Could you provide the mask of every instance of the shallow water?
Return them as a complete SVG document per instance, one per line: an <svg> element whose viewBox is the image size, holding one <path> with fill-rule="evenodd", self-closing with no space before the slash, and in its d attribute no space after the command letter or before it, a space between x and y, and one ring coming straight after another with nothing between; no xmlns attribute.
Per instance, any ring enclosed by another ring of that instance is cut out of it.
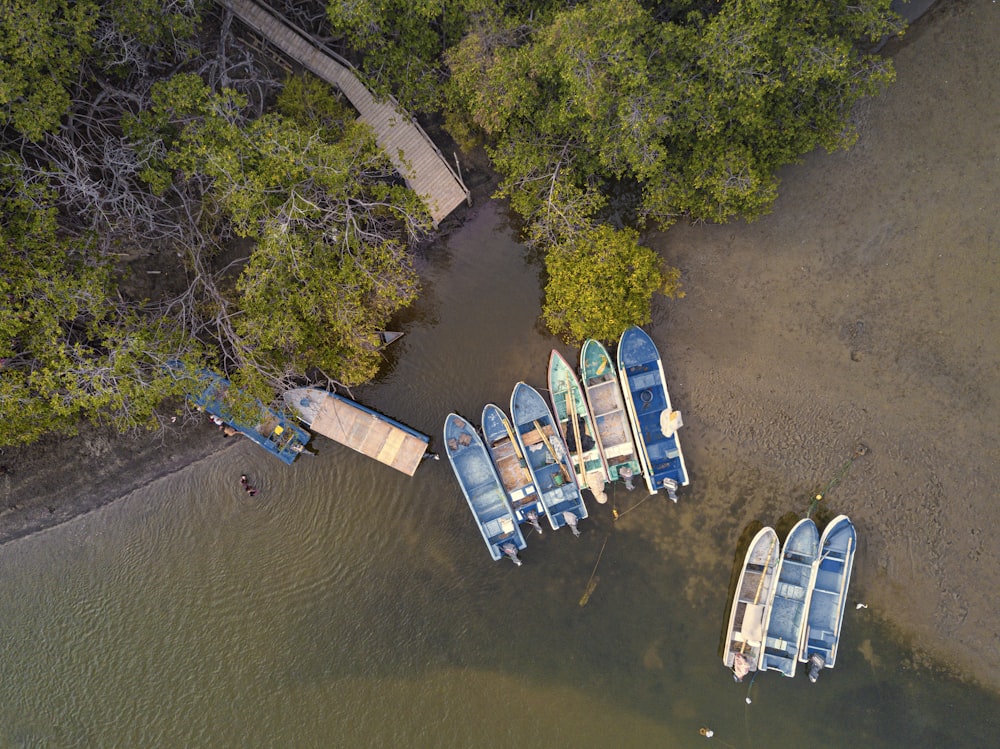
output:
<svg viewBox="0 0 1000 749"><path fill-rule="evenodd" d="M318 437L315 457L304 456L288 468L245 441L73 523L0 547L3 678L0 682L0 745L13 747L294 746L520 747L703 746L702 726L714 730L713 747L979 747L995 745L1000 699L920 667L869 610L848 609L839 661L814 684L769 673L737 685L721 664L719 649L734 561L730 530L755 531L738 512L742 496L771 493L768 483L705 441L679 505L616 487L611 501L623 516L613 524L610 507L593 504L579 540L564 531L529 535L523 567L491 562L445 459L425 462L412 479ZM504 405L519 378L541 387L552 339L540 334L538 276L495 207L487 205L428 259L428 293L412 314L407 334L387 352L391 364L380 381L354 396L439 440L443 417L453 409L476 422L487 399ZM729 517L711 517L701 510L709 493L733 507ZM601 551L594 592L585 607L578 605ZM241 490L237 479L245 471L261 489L252 499ZM775 513L789 509L776 497Z"/></svg>

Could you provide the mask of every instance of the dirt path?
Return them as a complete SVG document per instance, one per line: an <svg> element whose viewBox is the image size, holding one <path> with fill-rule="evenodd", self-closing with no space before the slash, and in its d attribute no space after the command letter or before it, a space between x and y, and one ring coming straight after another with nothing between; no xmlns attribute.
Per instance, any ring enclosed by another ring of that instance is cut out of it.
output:
<svg viewBox="0 0 1000 749"><path fill-rule="evenodd" d="M1000 187L1000 79L995 73L1000 6L989 0L939 6L894 51L898 83L868 107L859 144L848 153L814 153L801 165L785 170L773 214L751 225L678 227L649 239L670 263L683 269L687 297L681 302L658 305L654 325L679 402L691 404L685 416L689 465L735 456L785 485L779 492L802 496L834 477L859 442L870 449L825 501L831 511L849 513L860 529L859 554L854 583L872 609L912 637L914 645L996 688L1000 687L1000 559L992 530L1000 527L996 488L1000 480L1000 299L1000 225L996 205ZM729 511L708 497L706 511ZM750 501L741 514L764 510Z"/></svg>

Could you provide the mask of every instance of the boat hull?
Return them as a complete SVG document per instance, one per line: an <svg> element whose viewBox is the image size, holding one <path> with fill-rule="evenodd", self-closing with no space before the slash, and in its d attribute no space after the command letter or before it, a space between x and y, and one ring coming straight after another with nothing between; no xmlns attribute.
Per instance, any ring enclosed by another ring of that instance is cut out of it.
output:
<svg viewBox="0 0 1000 749"><path fill-rule="evenodd" d="M535 521L545 515L545 509L526 463L523 458L520 446L515 437L513 428L507 416L499 406L490 403L483 407L481 426L485 444L514 510L519 523Z"/></svg>
<svg viewBox="0 0 1000 749"><path fill-rule="evenodd" d="M445 448L454 473L492 558L496 561L512 554L504 547L512 547L515 554L527 546L512 507L483 441L473 426L458 414L452 413L446 418L443 430Z"/></svg>
<svg viewBox="0 0 1000 749"><path fill-rule="evenodd" d="M616 368L610 355L601 343L593 339L587 339L581 351L581 382L594 423L597 439L604 454L610 480L628 479L639 476L643 470L636 447L628 414L626 409Z"/></svg>
<svg viewBox="0 0 1000 749"><path fill-rule="evenodd" d="M773 528L764 527L753 538L746 553L730 611L723 662L726 667L734 669L739 677L741 662L745 673L757 670L765 635L765 628L774 588L775 574L780 553L778 538Z"/></svg>
<svg viewBox="0 0 1000 749"><path fill-rule="evenodd" d="M412 476L426 454L429 437L352 400L322 389L308 387L292 389L284 394L286 405L298 414L301 420L314 431L408 475Z"/></svg>
<svg viewBox="0 0 1000 749"><path fill-rule="evenodd" d="M765 632L766 639L759 663L759 669L777 671L788 677L794 677L801 650L810 591L813 585L819 555L820 541L819 531L811 519L806 518L798 522L791 530L785 542L777 569L775 591L769 611Z"/></svg>
<svg viewBox="0 0 1000 749"><path fill-rule="evenodd" d="M679 439L676 432L679 416L672 408L660 356L654 342L641 328L633 327L626 330L620 339L617 358L623 393L633 428L634 437L639 449L645 479L650 492L655 493L672 480L679 486L688 486L689 480Z"/></svg>
<svg viewBox="0 0 1000 749"><path fill-rule="evenodd" d="M202 370L197 374L202 389L188 397L196 407L216 417L286 464L291 464L304 450L310 439L309 433L298 426L290 419L259 402L260 420L253 424L235 416L227 402L227 393L230 387L229 380L213 372Z"/></svg>
<svg viewBox="0 0 1000 749"><path fill-rule="evenodd" d="M813 654L823 657L825 668L833 668L836 660L857 540L855 527L847 515L840 515L833 519L823 532L820 541L820 553L806 617L806 626L799 660L806 663Z"/></svg>
<svg viewBox="0 0 1000 749"><path fill-rule="evenodd" d="M608 468L597 437L593 419L580 384L571 366L557 350L551 350L548 367L548 382L552 411L564 441L567 446L578 484L591 490L599 503L607 502L604 486L609 480Z"/></svg>
<svg viewBox="0 0 1000 749"><path fill-rule="evenodd" d="M517 440L539 494L546 515L552 528L556 530L569 523L568 512L575 521L586 518L588 513L564 444L556 426L550 410L542 397L534 388L522 382L516 385L511 396L511 420Z"/></svg>

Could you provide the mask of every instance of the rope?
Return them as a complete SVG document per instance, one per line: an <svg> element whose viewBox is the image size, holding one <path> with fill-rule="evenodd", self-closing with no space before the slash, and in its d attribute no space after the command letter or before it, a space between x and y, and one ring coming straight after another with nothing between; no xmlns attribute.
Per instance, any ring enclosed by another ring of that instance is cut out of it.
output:
<svg viewBox="0 0 1000 749"><path fill-rule="evenodd" d="M838 472L824 488L814 496L806 516L807 518L812 516L818 505L818 503L824 499L826 494L842 479L855 461L859 458L867 454L868 448L862 443L858 443L853 454L844 464Z"/></svg>
<svg viewBox="0 0 1000 749"><path fill-rule="evenodd" d="M604 552L607 543L610 538L611 533L609 532L606 537L600 551L584 592L579 602L580 608L587 604L592 593L596 587L597 583L595 579L596 573Z"/></svg>

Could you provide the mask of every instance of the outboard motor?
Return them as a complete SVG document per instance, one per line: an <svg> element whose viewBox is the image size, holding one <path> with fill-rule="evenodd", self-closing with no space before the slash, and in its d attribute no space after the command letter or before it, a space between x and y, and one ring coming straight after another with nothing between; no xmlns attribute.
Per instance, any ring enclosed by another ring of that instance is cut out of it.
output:
<svg viewBox="0 0 1000 749"><path fill-rule="evenodd" d="M676 492L679 485L677 481L667 477L663 479L663 486L666 490L670 499L676 503L678 499Z"/></svg>
<svg viewBox="0 0 1000 749"><path fill-rule="evenodd" d="M813 653L809 658L807 663L808 671L808 677L811 683L815 683L817 680L821 671L825 665L825 659L818 653Z"/></svg>
<svg viewBox="0 0 1000 749"><path fill-rule="evenodd" d="M537 512L534 510L529 510L526 515L529 522L536 531L541 535L543 534L542 526L540 526Z"/></svg>
<svg viewBox="0 0 1000 749"><path fill-rule="evenodd" d="M633 472L628 466L622 466L619 470L619 477L623 479L625 483L625 487L628 491L632 491L635 488L632 482Z"/></svg>
<svg viewBox="0 0 1000 749"><path fill-rule="evenodd" d="M506 543L502 545L501 550L513 561L516 566L521 566L522 562L517 555L517 548L512 544Z"/></svg>
<svg viewBox="0 0 1000 749"><path fill-rule="evenodd" d="M571 511L564 511L563 516L565 522L571 529L575 537L579 537L580 533L577 526L577 517Z"/></svg>

